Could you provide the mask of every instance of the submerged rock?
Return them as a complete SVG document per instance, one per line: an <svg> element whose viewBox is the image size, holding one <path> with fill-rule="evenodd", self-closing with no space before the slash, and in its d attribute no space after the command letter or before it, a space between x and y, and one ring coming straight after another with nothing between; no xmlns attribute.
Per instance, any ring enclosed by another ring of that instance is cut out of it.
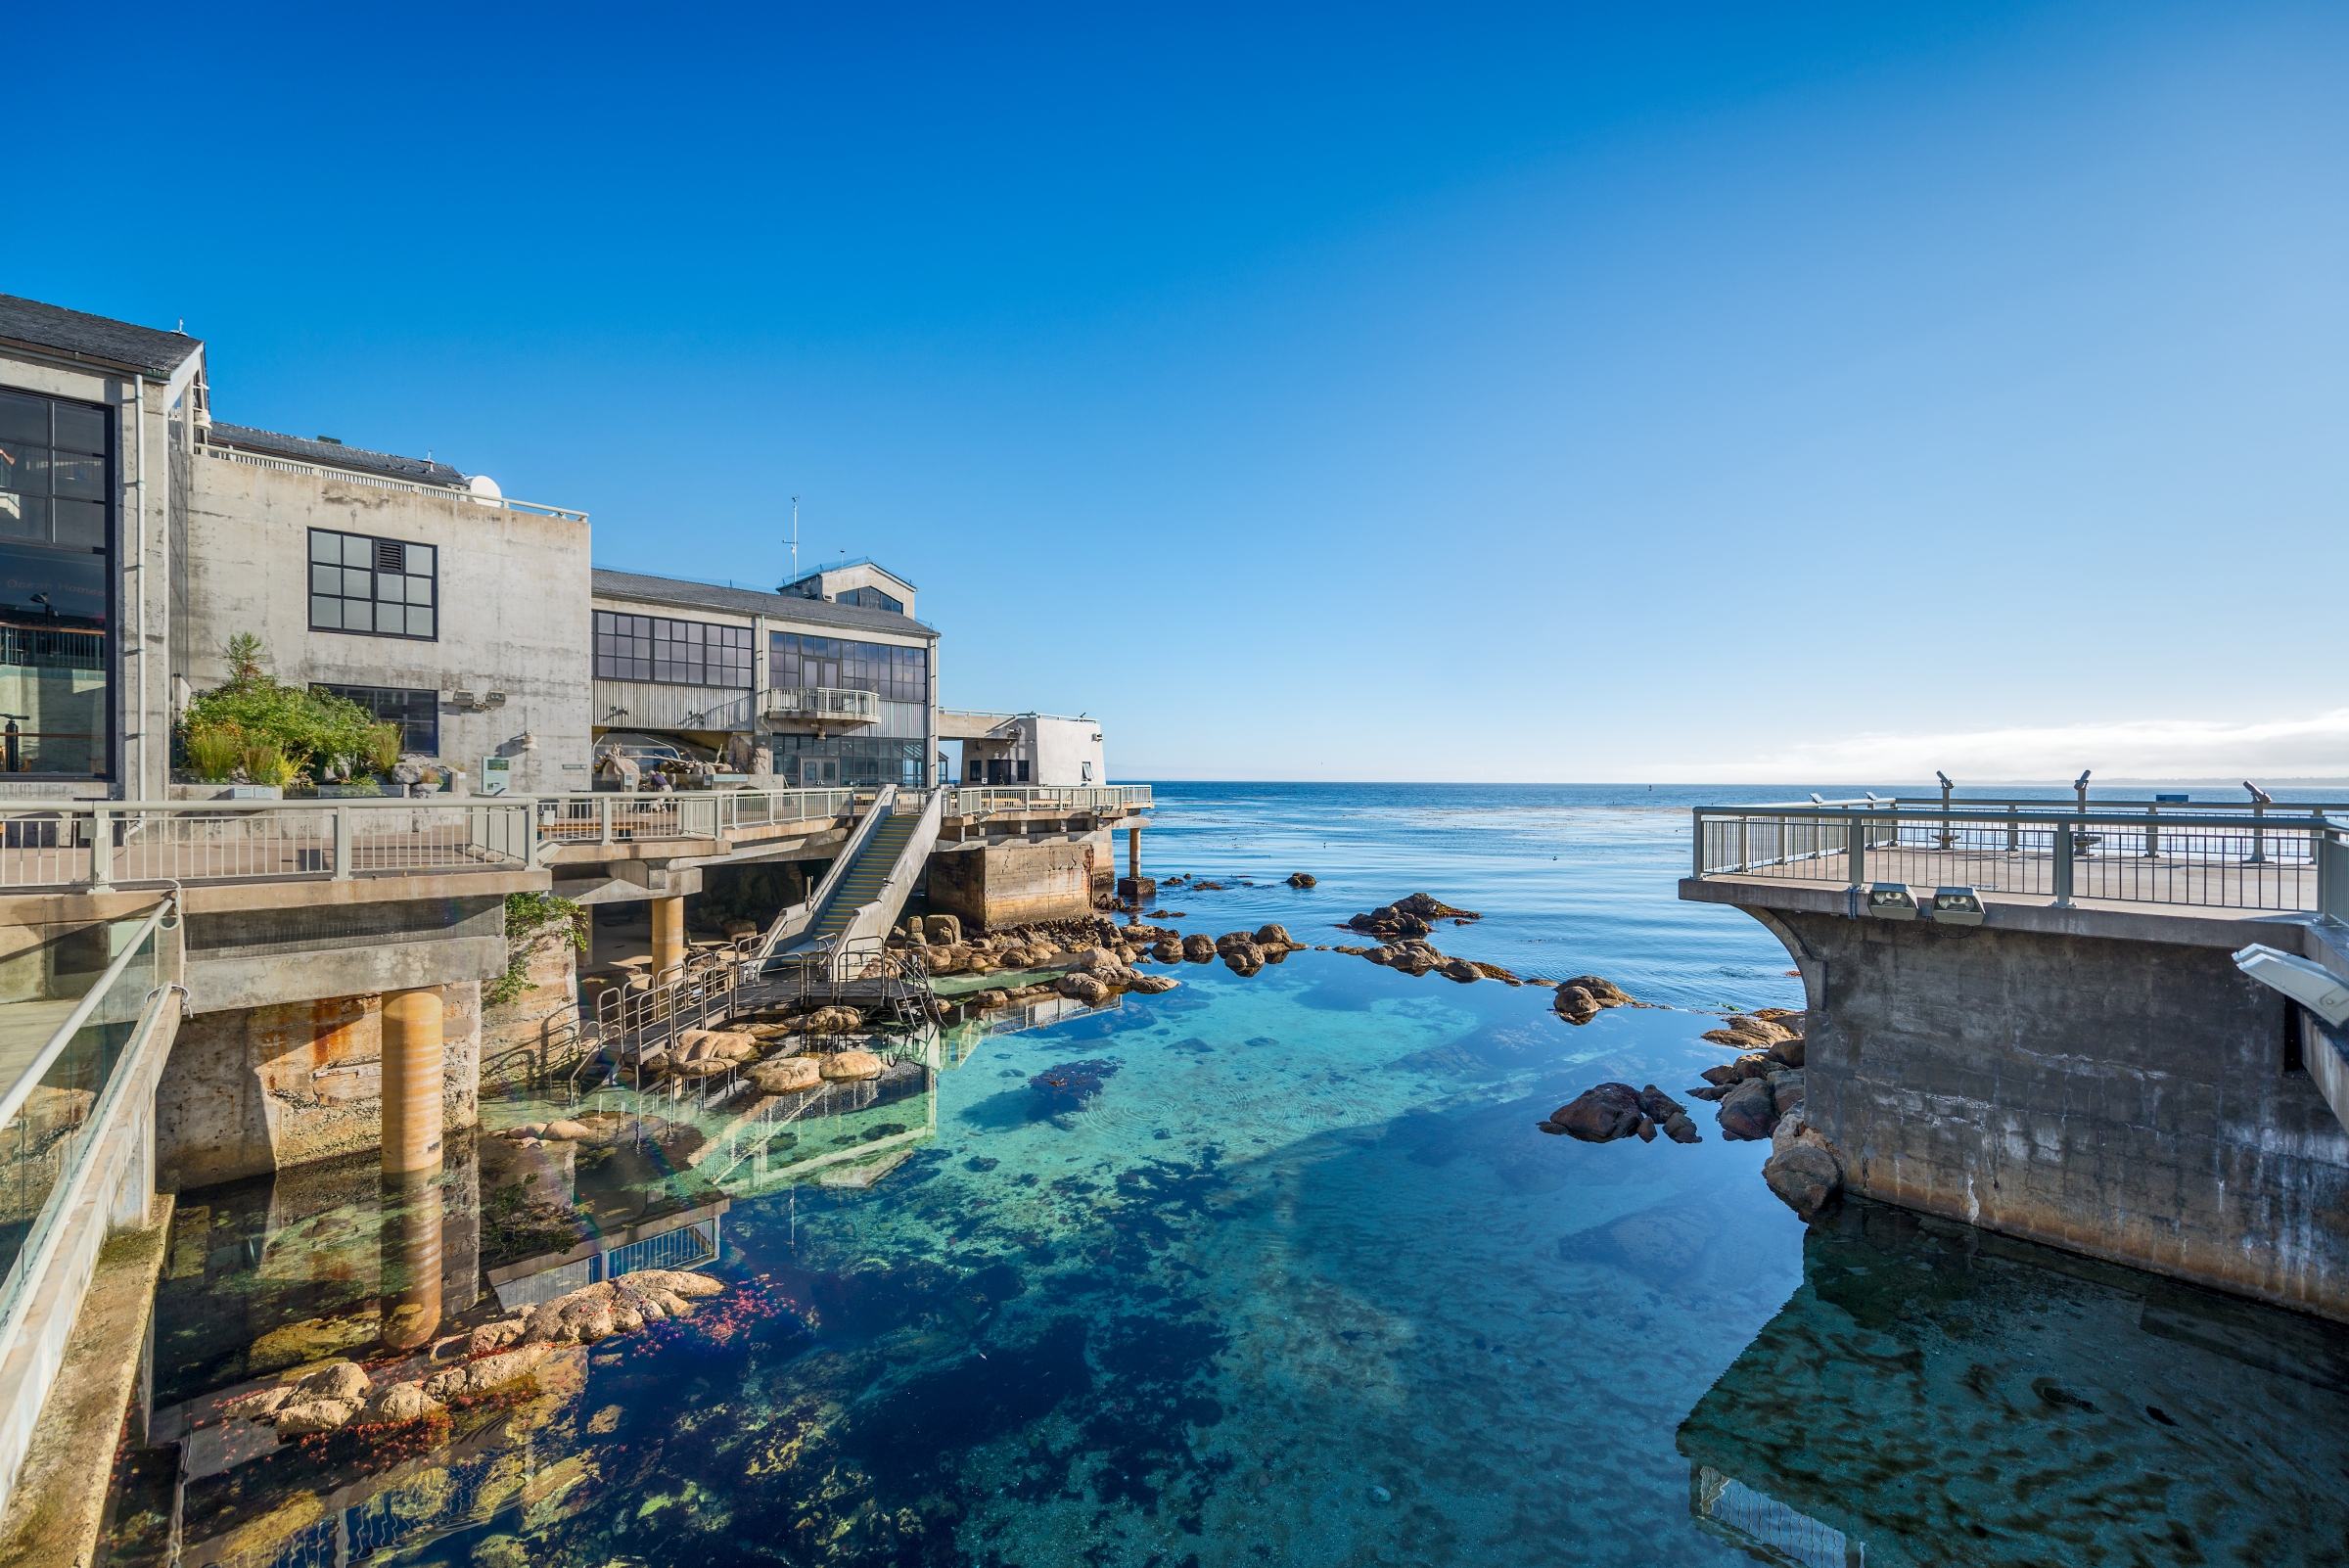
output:
<svg viewBox="0 0 2349 1568"><path fill-rule="evenodd" d="M351 1402L337 1400L312 1400L284 1406L277 1413L275 1425L280 1438L296 1438L335 1431L347 1424L357 1412L357 1406Z"/></svg>
<svg viewBox="0 0 2349 1568"><path fill-rule="evenodd" d="M360 1409L359 1418L372 1423L402 1423L421 1418L441 1407L439 1402L425 1392L421 1381L405 1381L390 1385L376 1393Z"/></svg>
<svg viewBox="0 0 2349 1568"><path fill-rule="evenodd" d="M821 1066L816 1058L808 1056L791 1056L754 1066L748 1075L762 1093L775 1094L806 1091L817 1087L822 1080Z"/></svg>
<svg viewBox="0 0 2349 1568"><path fill-rule="evenodd" d="M1641 1112L1661 1126L1675 1116L1683 1114L1685 1108L1651 1084L1642 1087L1638 1094Z"/></svg>
<svg viewBox="0 0 2349 1568"><path fill-rule="evenodd" d="M1660 1126L1666 1136L1676 1142L1689 1144L1701 1142L1703 1137L1690 1118L1683 1113L1675 1113Z"/></svg>
<svg viewBox="0 0 2349 1568"><path fill-rule="evenodd" d="M1803 1127L1798 1116L1787 1121L1796 1130L1793 1136L1773 1139L1773 1151L1762 1170L1769 1188L1806 1221L1815 1217L1832 1201L1841 1189L1843 1176L1840 1162L1822 1136Z"/></svg>
<svg viewBox="0 0 2349 1568"><path fill-rule="evenodd" d="M352 1362L343 1361L320 1369L301 1379L294 1388L293 1397L296 1401L324 1400L355 1404L365 1397L371 1381L363 1368Z"/></svg>
<svg viewBox="0 0 2349 1568"><path fill-rule="evenodd" d="M1117 1058L1102 1058L1066 1063L1049 1068L1029 1080L1029 1085L1042 1107L1053 1113L1080 1108L1100 1092L1107 1080L1118 1072L1124 1064Z"/></svg>
<svg viewBox="0 0 2349 1568"><path fill-rule="evenodd" d="M1302 872L1292 874L1287 880L1287 885L1293 888L1304 889L1313 888L1316 884L1316 880L1313 875Z"/></svg>

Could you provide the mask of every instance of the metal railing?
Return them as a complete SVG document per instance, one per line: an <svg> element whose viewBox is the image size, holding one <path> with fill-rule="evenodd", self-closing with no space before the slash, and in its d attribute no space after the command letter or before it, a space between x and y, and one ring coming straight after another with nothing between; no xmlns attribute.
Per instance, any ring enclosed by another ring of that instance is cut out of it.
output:
<svg viewBox="0 0 2349 1568"><path fill-rule="evenodd" d="M972 785L956 787L945 813L950 816L981 816L996 812L1032 810L1039 806L1087 810L1150 808L1154 805L1151 785L1056 787Z"/></svg>
<svg viewBox="0 0 2349 1568"><path fill-rule="evenodd" d="M589 516L585 511L481 493L467 489L357 469L262 453L208 442L198 449L211 458L274 471L339 479L365 485L426 495L496 509L515 510L585 522Z"/></svg>
<svg viewBox="0 0 2349 1568"><path fill-rule="evenodd" d="M1700 807L1693 809L1693 876L1766 878L1859 887L1895 882L1915 888L1971 887L1975 892L2046 899L2062 906L2079 900L2282 912L2313 911L2349 919L2349 826L2332 818L2349 807L2325 804L2234 806L2134 803L2066 806L2047 800L1869 801L1775 806Z"/></svg>
<svg viewBox="0 0 2349 1568"><path fill-rule="evenodd" d="M23 1326L28 1297L46 1276L50 1256L65 1239L65 1218L77 1204L110 1112L120 1098L123 1063L150 1038L165 1008L176 1008L175 988L158 960L161 927L177 906L168 897L145 914L83 929L104 937L113 956L0 1096L0 1261L6 1264L5 1283L0 1283L0 1360L14 1348ZM42 1005L37 1000L0 1006L0 1028L14 1015ZM57 990L66 976L59 972L43 991Z"/></svg>
<svg viewBox="0 0 2349 1568"><path fill-rule="evenodd" d="M843 722L870 722L879 718L881 699L876 693L864 690L817 687L774 687L764 692L763 713L769 718L820 720Z"/></svg>

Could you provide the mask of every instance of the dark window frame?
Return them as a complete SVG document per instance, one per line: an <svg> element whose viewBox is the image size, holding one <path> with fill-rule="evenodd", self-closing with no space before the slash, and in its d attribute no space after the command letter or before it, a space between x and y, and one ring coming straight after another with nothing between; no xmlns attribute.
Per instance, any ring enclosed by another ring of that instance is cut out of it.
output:
<svg viewBox="0 0 2349 1568"><path fill-rule="evenodd" d="M776 630L770 633L768 683L774 689L820 687L830 683L806 677L808 663L838 666L838 689L870 691L886 700L927 706L930 699L930 646L864 642L816 634Z"/></svg>
<svg viewBox="0 0 2349 1568"><path fill-rule="evenodd" d="M593 612L592 638L593 678L749 691L756 685L754 627L598 609ZM718 655L716 673L720 678L712 678L712 654ZM680 650L698 650L690 659ZM677 673L690 668L692 675Z"/></svg>
<svg viewBox="0 0 2349 1568"><path fill-rule="evenodd" d="M122 407L28 387L0 385L0 392L48 404L48 429L41 448L50 458L51 484L46 492L18 488L16 494L98 505L101 543L76 545L56 540L54 506L45 509L48 538L18 537L0 541L37 553L33 559L54 555L64 562L98 558L105 587L99 626L55 627L55 631L94 634L102 638L100 657L104 682L97 720L101 730L86 737L101 743L91 748L91 767L79 770L46 768L0 774L23 780L113 781L120 779L122 724L118 714L122 691L122 651L115 634L120 624L123 588L120 570ZM57 493L57 454L99 460L98 495ZM87 443L60 439L58 412L66 408L89 415L102 438L103 451L92 452ZM21 659L12 647L9 663L42 667L54 663L28 647ZM57 639L49 626L20 628L33 633L26 643ZM87 669L68 661L61 668Z"/></svg>
<svg viewBox="0 0 2349 1568"><path fill-rule="evenodd" d="M330 529L310 528L304 564L308 630L426 642L438 642L443 613L438 591L441 546ZM321 624L319 605L329 599L338 605L338 618L347 614L339 607L359 603L370 605L371 627L354 627L345 623ZM399 606L403 630L381 630L383 606ZM431 632L419 633L405 628L414 623L410 612L421 607L431 616ZM320 574L332 572L342 578L335 593L322 593ZM430 571L419 573L412 570L416 550L430 552ZM397 578L402 586L398 597L384 597L385 578ZM320 557L321 538L336 540L332 562ZM413 596L418 578L426 580L428 599L420 605ZM367 578L368 593L364 597L348 591L358 576ZM389 570L392 551L397 551L399 570ZM349 547L355 542L367 547L354 555Z"/></svg>

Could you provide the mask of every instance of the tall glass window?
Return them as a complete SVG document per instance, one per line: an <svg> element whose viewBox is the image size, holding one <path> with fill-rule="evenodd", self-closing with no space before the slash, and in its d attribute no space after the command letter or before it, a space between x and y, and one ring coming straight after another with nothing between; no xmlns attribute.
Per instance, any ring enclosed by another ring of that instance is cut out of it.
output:
<svg viewBox="0 0 2349 1568"><path fill-rule="evenodd" d="M438 691L370 687L312 682L313 689L350 700L365 708L379 720L400 724L403 752L438 757L438 734L439 702Z"/></svg>
<svg viewBox="0 0 2349 1568"><path fill-rule="evenodd" d="M926 703L930 692L927 648L868 643L796 633L770 633L770 685L779 689L809 687L873 691L889 701Z"/></svg>
<svg viewBox="0 0 2349 1568"><path fill-rule="evenodd" d="M309 534L310 624L312 628L437 641L437 552L434 546L314 529Z"/></svg>
<svg viewBox="0 0 2349 1568"><path fill-rule="evenodd" d="M115 419L106 407L0 390L0 770L54 776L103 777L109 772L108 715L111 711L110 566L115 519L111 460Z"/></svg>

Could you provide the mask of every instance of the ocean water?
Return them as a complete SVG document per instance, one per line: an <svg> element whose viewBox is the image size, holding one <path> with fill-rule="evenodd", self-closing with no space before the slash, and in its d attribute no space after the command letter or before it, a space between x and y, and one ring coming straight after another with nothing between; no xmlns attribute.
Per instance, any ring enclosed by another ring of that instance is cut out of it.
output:
<svg viewBox="0 0 2349 1568"><path fill-rule="evenodd" d="M1598 972L1652 1005L1565 1024L1539 989L1402 976L1342 954L1304 951L1245 979L1217 964L1179 966L1180 989L1007 1032L903 1039L881 1091L837 1091L788 1121L743 1117L741 1106L485 1096L492 1127L567 1110L656 1113L653 1134L558 1169L526 1169L494 1138L457 1144L440 1183L387 1195L363 1162L184 1194L156 1321L154 1444L125 1450L112 1543L118 1560L216 1563L1135 1565L1689 1563L2349 1562L2349 1335L2336 1327L1867 1204L1808 1229L1761 1184L1762 1145L1724 1142L1701 1103L1702 1143L1583 1145L1532 1128L1562 1099L1606 1079L1681 1090L1725 1053L1698 1038L1726 1006L1801 1005L1777 944L1735 910L1677 902L1693 791L1162 786L1144 870L1217 880L1222 892L1169 891L1170 923L1211 934L1279 920L1302 942L1334 942L1347 915L1420 890L1485 916L1433 938L1446 950L1550 979ZM446 1334L566 1281L581 1249L663 1263L711 1246L728 1293L687 1321L558 1354L535 1378L427 1432L286 1443L219 1407L317 1357L356 1355L384 1380L420 1363L381 1345L384 1324L427 1299Z"/></svg>

